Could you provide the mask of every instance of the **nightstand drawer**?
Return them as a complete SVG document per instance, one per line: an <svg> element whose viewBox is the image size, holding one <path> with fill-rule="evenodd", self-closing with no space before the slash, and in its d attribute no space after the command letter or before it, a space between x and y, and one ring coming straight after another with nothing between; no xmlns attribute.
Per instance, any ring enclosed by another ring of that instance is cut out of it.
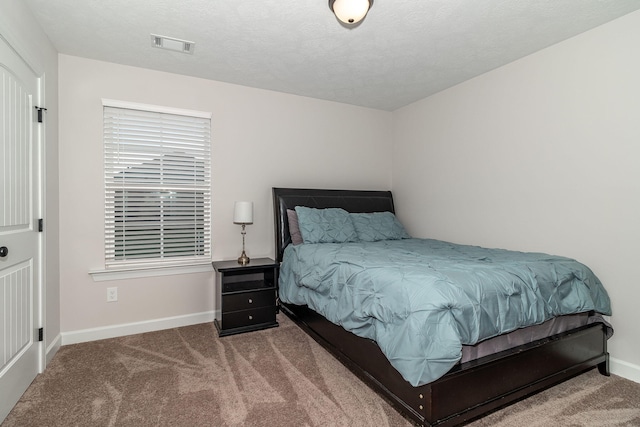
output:
<svg viewBox="0 0 640 427"><path fill-rule="evenodd" d="M275 289L260 291L246 292L230 295L224 295L223 298L222 308L225 313L232 311L245 310L268 306L274 306L276 300L275 293Z"/></svg>
<svg viewBox="0 0 640 427"><path fill-rule="evenodd" d="M266 323L274 323L276 318L276 308L274 304L273 306L232 312L225 312L222 316L222 326L225 330L229 329Z"/></svg>

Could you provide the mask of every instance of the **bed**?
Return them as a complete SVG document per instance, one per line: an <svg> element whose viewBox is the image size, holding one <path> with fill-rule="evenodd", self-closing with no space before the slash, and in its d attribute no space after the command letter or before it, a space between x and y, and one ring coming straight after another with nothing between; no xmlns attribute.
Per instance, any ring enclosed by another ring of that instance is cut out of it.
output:
<svg viewBox="0 0 640 427"><path fill-rule="evenodd" d="M306 304L288 302L296 299L281 289L279 308L329 351L410 419L422 426L448 426L461 424L579 374L596 366L603 375L609 375L609 359L605 342L612 331L607 323L590 308L583 313L559 317L561 325L549 325L554 319L526 328L499 335L476 344L463 346L460 360L447 367L444 374L436 372L413 379L389 354L388 346L382 341L378 344L363 327L356 325L353 334L336 323L350 324L351 320L332 322L319 313L322 309L313 310ZM297 208L314 209L342 208L349 214L394 212L392 193L387 191L367 191L273 188L275 222L276 257L281 263L288 247L290 253L301 249L293 248L288 216ZM281 268L281 275L289 275L289 259ZM318 261L327 258L318 248ZM336 316L330 309L327 313L329 318ZM367 255L369 262L376 257ZM356 243L345 246L362 246ZM411 242L418 246L422 242Z"/></svg>

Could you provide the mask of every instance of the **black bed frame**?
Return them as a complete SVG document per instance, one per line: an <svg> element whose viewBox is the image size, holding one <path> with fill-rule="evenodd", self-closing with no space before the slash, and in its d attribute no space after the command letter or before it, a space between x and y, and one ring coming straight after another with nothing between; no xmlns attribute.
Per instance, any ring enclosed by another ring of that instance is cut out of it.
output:
<svg viewBox="0 0 640 427"><path fill-rule="evenodd" d="M456 365L449 373L434 382L414 388L392 367L375 342L357 336L334 324L307 307L281 303L280 308L306 332L375 390L385 397L404 415L421 426L450 426L462 424L568 379L597 366L601 374L609 376L609 362L604 324L595 323L476 360ZM286 210L299 206L321 208L340 207L350 212L395 212L390 191L364 191L273 188L275 218L276 256L279 262L290 239Z"/></svg>

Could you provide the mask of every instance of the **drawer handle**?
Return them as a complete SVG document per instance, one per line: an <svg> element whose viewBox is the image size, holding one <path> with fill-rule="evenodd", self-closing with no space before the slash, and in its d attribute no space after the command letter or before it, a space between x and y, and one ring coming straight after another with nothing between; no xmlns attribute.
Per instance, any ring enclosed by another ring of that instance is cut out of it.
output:
<svg viewBox="0 0 640 427"><path fill-rule="evenodd" d="M253 301L250 297L250 299L248 299L248 303L251 304L253 303Z"/></svg>
<svg viewBox="0 0 640 427"><path fill-rule="evenodd" d="M249 315L248 318L249 320L253 320L253 316L251 315Z"/></svg>

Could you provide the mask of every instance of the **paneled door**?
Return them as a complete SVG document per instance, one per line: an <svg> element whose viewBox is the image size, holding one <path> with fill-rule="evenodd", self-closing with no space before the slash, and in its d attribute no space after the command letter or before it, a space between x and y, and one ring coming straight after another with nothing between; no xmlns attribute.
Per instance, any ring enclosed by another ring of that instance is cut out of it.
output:
<svg viewBox="0 0 640 427"><path fill-rule="evenodd" d="M40 299L41 295L41 257L42 233L38 232L37 220L40 213L40 155L36 104L39 91L39 78L0 34L0 422L4 419L38 373L42 359L42 346L37 337L41 319Z"/></svg>

